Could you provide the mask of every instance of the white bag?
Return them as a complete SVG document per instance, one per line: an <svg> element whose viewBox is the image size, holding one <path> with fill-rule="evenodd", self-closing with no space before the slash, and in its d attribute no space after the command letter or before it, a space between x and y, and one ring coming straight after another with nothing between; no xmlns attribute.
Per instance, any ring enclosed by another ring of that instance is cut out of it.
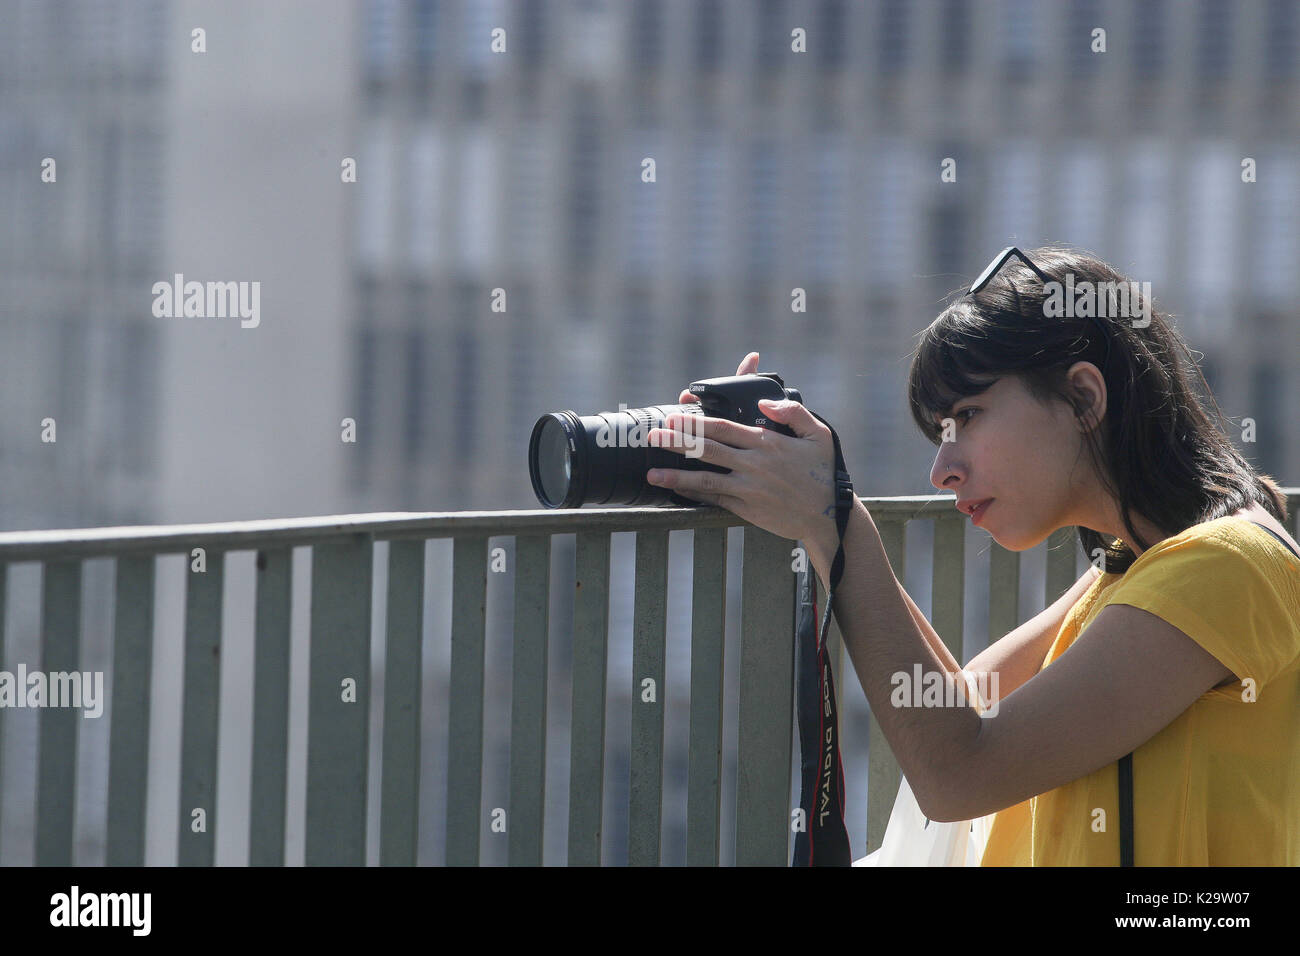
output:
<svg viewBox="0 0 1300 956"><path fill-rule="evenodd" d="M971 821L941 823L927 819L917 803L905 777L901 779L897 798L891 813L881 847L864 857L853 862L852 866L978 866L982 857L994 815L990 814Z"/></svg>
<svg viewBox="0 0 1300 956"><path fill-rule="evenodd" d="M943 823L928 820L920 808L905 777L901 777L899 789L880 848L864 857L853 862L852 866L979 866L985 849L995 814L990 814L973 820ZM982 716L988 708L971 673L961 670L968 697Z"/></svg>

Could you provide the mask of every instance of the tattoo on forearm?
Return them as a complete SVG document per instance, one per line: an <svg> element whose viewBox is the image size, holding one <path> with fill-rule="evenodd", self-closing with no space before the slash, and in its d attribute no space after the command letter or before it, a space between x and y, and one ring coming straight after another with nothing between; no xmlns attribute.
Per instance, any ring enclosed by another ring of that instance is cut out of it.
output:
<svg viewBox="0 0 1300 956"><path fill-rule="evenodd" d="M811 470L808 475L823 485L834 491L834 484L831 478L829 465L823 463L815 470ZM835 503L833 502L823 510L822 516L827 516L834 517L836 513Z"/></svg>

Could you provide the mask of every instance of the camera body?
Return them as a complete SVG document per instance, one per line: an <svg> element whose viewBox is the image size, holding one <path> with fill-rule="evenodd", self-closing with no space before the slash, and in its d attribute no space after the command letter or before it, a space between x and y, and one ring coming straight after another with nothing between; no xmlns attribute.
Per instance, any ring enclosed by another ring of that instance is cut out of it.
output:
<svg viewBox="0 0 1300 956"><path fill-rule="evenodd" d="M534 426L529 445L529 470L534 491L542 505L549 508L573 508L588 504L623 504L640 506L668 503L695 507L699 503L645 481L646 472L653 467L728 473L729 469L706 463L690 454L689 427L682 430L688 435L686 455L647 444L648 431L662 427L668 414L699 415L770 429L794 438L791 428L769 420L758 407L759 399L803 401L798 389L787 388L777 373L760 373L707 379L691 383L688 389L699 403L660 405L580 416L571 411L552 412L541 417Z"/></svg>

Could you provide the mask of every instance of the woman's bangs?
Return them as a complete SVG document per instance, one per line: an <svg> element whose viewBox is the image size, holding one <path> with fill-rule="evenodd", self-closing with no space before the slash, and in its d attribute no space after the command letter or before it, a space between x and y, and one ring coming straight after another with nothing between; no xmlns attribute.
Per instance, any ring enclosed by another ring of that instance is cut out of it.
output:
<svg viewBox="0 0 1300 956"><path fill-rule="evenodd" d="M990 366L980 340L950 327L942 330L937 322L925 334L917 350L910 377L909 393L912 414L921 431L935 446L941 442L942 428L935 419L946 413L957 400L985 391L997 376Z"/></svg>

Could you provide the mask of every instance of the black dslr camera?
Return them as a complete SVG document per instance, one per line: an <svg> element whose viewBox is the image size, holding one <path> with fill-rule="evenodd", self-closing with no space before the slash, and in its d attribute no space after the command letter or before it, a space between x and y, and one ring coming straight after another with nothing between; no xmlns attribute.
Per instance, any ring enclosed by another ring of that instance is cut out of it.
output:
<svg viewBox="0 0 1300 956"><path fill-rule="evenodd" d="M803 404L799 390L785 387L780 376L771 372L708 379L692 383L688 388L700 403L660 405L580 416L571 411L548 412L535 423L529 446L529 469L533 488L540 502L547 508L575 508L587 504L622 504L639 506L668 503L694 507L699 503L645 481L646 472L654 467L729 473L729 469L700 461L699 454L691 455L692 431L684 427L686 446L685 454L648 445L649 431L661 427L671 412L719 418L771 429L794 438L794 431L787 426L767 420L758 407L759 399L782 400L788 398ZM701 443L704 439L695 432L693 441Z"/></svg>

